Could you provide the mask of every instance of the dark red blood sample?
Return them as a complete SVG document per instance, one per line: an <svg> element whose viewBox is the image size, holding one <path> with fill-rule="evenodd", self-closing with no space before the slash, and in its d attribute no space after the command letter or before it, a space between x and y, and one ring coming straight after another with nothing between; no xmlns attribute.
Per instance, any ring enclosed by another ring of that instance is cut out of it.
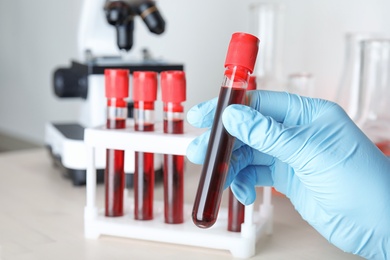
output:
<svg viewBox="0 0 390 260"><path fill-rule="evenodd" d="M135 152L135 161L134 184L134 190L135 208L134 215L135 219L140 220L149 220L153 219L153 209L154 187L154 154L145 152ZM135 124L136 131L154 131L154 124L147 124L143 125Z"/></svg>
<svg viewBox="0 0 390 260"><path fill-rule="evenodd" d="M209 141L211 145L208 146L202 171L198 190L196 196L192 215L193 221L198 227L205 228L211 227L216 221L219 209L225 181L234 142L234 138L227 132L223 126L221 117L224 109L231 104L242 104L244 101L245 93L245 89L237 88L222 87L220 91L217 108L215 113L214 122L212 127Z"/></svg>
<svg viewBox="0 0 390 260"><path fill-rule="evenodd" d="M175 155L169 154L164 154L164 202L165 222L167 223L174 224L183 223L184 219L183 215L184 195L184 156ZM183 120L164 120L164 133L179 134L183 134Z"/></svg>
<svg viewBox="0 0 390 260"><path fill-rule="evenodd" d="M164 133L177 134L182 134L183 132L184 125L184 121L180 119L181 120L164 120L163 125L164 123Z"/></svg>
<svg viewBox="0 0 390 260"><path fill-rule="evenodd" d="M241 225L244 221L245 213L245 206L240 202L237 199L232 192L230 188L229 189L229 196L228 217L228 230L234 232L240 232L241 230Z"/></svg>
<svg viewBox="0 0 390 260"><path fill-rule="evenodd" d="M124 212L123 208L124 190L125 184L124 161L124 151L122 150L107 149L106 156L105 184L105 215L112 217L119 216L123 216ZM125 128L126 121L123 119L107 119L106 127L109 129L121 129Z"/></svg>
<svg viewBox="0 0 390 260"><path fill-rule="evenodd" d="M386 140L388 141L384 141L376 143L376 145L386 156L390 156L390 140Z"/></svg>

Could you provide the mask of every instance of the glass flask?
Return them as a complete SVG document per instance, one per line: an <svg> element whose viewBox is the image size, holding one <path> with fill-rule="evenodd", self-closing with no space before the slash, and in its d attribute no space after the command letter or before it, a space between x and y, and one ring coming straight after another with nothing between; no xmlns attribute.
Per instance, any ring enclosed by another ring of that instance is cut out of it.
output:
<svg viewBox="0 0 390 260"><path fill-rule="evenodd" d="M360 118L357 123L365 134L388 156L390 156L390 39L371 39L362 41L361 85L362 95L362 101L360 106L362 113Z"/></svg>

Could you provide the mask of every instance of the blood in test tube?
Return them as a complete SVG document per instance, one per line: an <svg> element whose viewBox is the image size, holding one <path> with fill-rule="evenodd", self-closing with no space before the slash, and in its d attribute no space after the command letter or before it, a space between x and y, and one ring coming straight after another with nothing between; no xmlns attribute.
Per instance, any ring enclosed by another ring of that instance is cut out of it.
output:
<svg viewBox="0 0 390 260"><path fill-rule="evenodd" d="M377 142L376 145L385 155L390 157L390 140L384 140L386 141Z"/></svg>
<svg viewBox="0 0 390 260"><path fill-rule="evenodd" d="M257 83L256 81L257 79L255 75L251 75L249 78L247 89L248 90L256 90L257 88Z"/></svg>
<svg viewBox="0 0 390 260"><path fill-rule="evenodd" d="M245 215L245 206L240 202L237 199L234 195L230 188L229 187L228 216L228 228L227 226L228 231L236 232L240 232L241 230L241 225L244 221Z"/></svg>
<svg viewBox="0 0 390 260"><path fill-rule="evenodd" d="M105 90L107 101L107 114L106 129L123 129L126 127L127 109L127 102L124 100L128 97L129 87L129 71L121 69L105 69ZM106 154L105 183L105 216L112 217L123 216L124 212L123 206L124 202L125 175L124 168L124 150L107 149Z"/></svg>
<svg viewBox="0 0 390 260"><path fill-rule="evenodd" d="M241 225L244 221L245 215L245 205L244 205L240 202L238 200L234 195L230 187L229 189L228 211L228 225L227 227L228 231L236 232L240 232L241 230ZM251 75L248 82L247 90L257 90L256 77L257 76Z"/></svg>
<svg viewBox="0 0 390 260"><path fill-rule="evenodd" d="M157 73L150 71L137 71L133 73L133 91L134 111L133 111L135 131L146 132L154 131L154 105L157 95ZM154 154L149 152L135 152L134 190L134 218L137 220L153 220L154 182Z"/></svg>
<svg viewBox="0 0 390 260"><path fill-rule="evenodd" d="M182 71L165 71L161 73L160 81L162 93L163 109L163 115L164 133L171 134L183 134L184 130L184 108L182 104L186 99L186 84L185 73ZM164 213L165 223L174 224L183 223L184 219L184 208L184 156L171 154L164 154Z"/></svg>
<svg viewBox="0 0 390 260"><path fill-rule="evenodd" d="M204 164L202 170L199 184L196 195L192 213L193 222L199 227L204 228L209 228L216 222L218 214L227 173L235 139L227 132L223 126L221 117L223 111L228 105L235 104L243 104L245 99L245 94L250 74L253 70L257 56L259 41L255 36L244 33L233 33L229 46L225 63L225 71L212 126Z"/></svg>

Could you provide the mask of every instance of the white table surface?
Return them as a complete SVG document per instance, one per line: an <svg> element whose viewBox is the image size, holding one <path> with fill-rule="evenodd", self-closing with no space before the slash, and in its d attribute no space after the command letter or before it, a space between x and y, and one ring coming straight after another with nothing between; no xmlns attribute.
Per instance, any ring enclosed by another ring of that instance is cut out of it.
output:
<svg viewBox="0 0 390 260"><path fill-rule="evenodd" d="M43 149L34 149L12 152L0 153L0 260L49 259L95 259L190 259L232 259L230 252L217 250L113 237L103 236L96 240L88 240L83 237L83 209L85 205L85 187L74 187L69 179L63 177L59 169L54 166L47 150ZM257 244L256 255L250 259L360 259L360 258L343 252L329 243L304 221L294 209L289 200L279 194L273 194L274 212L274 230L273 235L262 237ZM193 200L199 176L200 167L187 162L185 184L186 202L190 204ZM103 206L103 185L99 184L97 190L97 201ZM156 184L155 198L162 198L162 184ZM226 207L226 195L222 204Z"/></svg>

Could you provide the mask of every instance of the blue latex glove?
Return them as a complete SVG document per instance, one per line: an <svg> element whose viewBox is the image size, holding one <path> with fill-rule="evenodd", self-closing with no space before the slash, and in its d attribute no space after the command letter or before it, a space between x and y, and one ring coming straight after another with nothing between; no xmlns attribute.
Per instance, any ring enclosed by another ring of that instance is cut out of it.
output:
<svg viewBox="0 0 390 260"><path fill-rule="evenodd" d="M256 199L255 186L273 186L288 197L302 217L329 241L344 251L356 254L369 259L386 259L390 257L390 161L358 128L340 107L334 103L319 99L312 99L286 93L263 91L248 91L248 106L232 105L226 108L222 117L224 126L230 134L237 138L232 156L227 182L231 187L236 197L244 204L250 204ZM194 106L187 114L188 122L197 127L211 127L217 99ZM204 159L210 132L206 132L190 144L187 151L187 156L192 162L202 164Z"/></svg>

